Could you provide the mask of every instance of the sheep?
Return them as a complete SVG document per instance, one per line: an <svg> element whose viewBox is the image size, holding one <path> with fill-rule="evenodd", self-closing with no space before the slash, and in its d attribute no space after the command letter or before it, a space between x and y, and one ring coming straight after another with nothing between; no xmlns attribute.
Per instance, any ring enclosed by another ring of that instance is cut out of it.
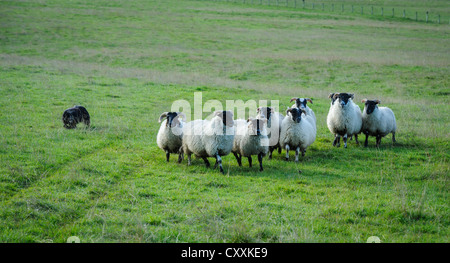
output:
<svg viewBox="0 0 450 263"><path fill-rule="evenodd" d="M179 155L178 162L180 163L183 158L183 154L181 150L182 142L182 131L184 123L182 119L186 120L186 115L181 112L165 112L160 115L158 122L162 124L161 125L157 135L157 144L159 148L166 152L166 161L169 163L170 153L178 153Z"/></svg>
<svg viewBox="0 0 450 263"><path fill-rule="evenodd" d="M340 147L340 138L342 135L344 142L344 147L347 148L347 140L348 136L355 135L355 140L358 145L358 134L360 133L362 125L362 118L361 111L358 105L353 102L354 94L344 93L330 93L329 97L332 100L327 118L327 125L331 133L335 134L335 138L333 142L333 146Z"/></svg>
<svg viewBox="0 0 450 263"><path fill-rule="evenodd" d="M295 108L291 108L286 111L287 115L284 119L282 123L280 137L280 146L286 149L286 161L290 160L289 159L289 150L294 148L296 152L295 156L295 160L297 163L300 150L303 157L307 148L314 142L316 137L316 133L315 129L309 120L301 116L303 112L305 117L307 112L303 109Z"/></svg>
<svg viewBox="0 0 450 263"><path fill-rule="evenodd" d="M235 131L234 127L233 114L231 111L216 111L213 118L210 120L195 120L186 124L183 130L182 150L188 157L188 165L191 165L191 154L192 154L203 159L207 167L210 167L207 157L216 157L215 169L219 165L221 174L224 174L221 157L228 155L232 150Z"/></svg>
<svg viewBox="0 0 450 263"><path fill-rule="evenodd" d="M252 155L257 155L260 167L260 171L263 171L262 158L268 153L269 149L269 141L266 130L265 126L268 119L250 118L246 121L241 119L235 121L236 133L234 140L233 147L232 151L237 161L239 166L242 166L242 156L247 157L249 163L249 167L252 167Z"/></svg>
<svg viewBox="0 0 450 263"><path fill-rule="evenodd" d="M368 139L369 135L376 137L376 147L380 147L379 146L381 142L381 138L385 136L390 133L392 133L392 142L395 143L396 142L395 135L397 127L395 115L391 109L387 107L379 107L376 105L380 104L380 100L371 100L363 99L362 101L365 105L362 116L362 131L366 136L364 146L367 147L368 145Z"/></svg>
<svg viewBox="0 0 450 263"><path fill-rule="evenodd" d="M77 105L73 107L68 109L67 109L63 112L62 119L65 128L70 129L76 128L77 124L81 122L82 122L88 127L90 127L90 116L88 112L85 107Z"/></svg>
<svg viewBox="0 0 450 263"><path fill-rule="evenodd" d="M313 118L314 122L314 125L316 125L316 117L314 112L311 108L307 106L307 102L309 102L312 104L313 104L312 99L308 98L297 98L295 97L290 100L290 102L291 102L295 100L295 104L291 107L293 108L296 107L300 109L302 108L303 109L306 111L307 115L309 115Z"/></svg>
<svg viewBox="0 0 450 263"><path fill-rule="evenodd" d="M282 113L277 112L271 107L259 107L257 110L257 114L256 118L267 118L267 126L269 142L269 146L268 159L271 160L272 158L272 153L276 148L280 154L282 149L279 144L279 137L281 129L281 123L285 117Z"/></svg>

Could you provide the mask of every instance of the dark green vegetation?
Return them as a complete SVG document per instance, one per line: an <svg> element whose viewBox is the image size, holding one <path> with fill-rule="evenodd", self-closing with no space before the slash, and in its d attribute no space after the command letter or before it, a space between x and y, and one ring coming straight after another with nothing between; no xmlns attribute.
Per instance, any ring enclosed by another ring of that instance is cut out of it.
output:
<svg viewBox="0 0 450 263"><path fill-rule="evenodd" d="M355 15L200 1L0 1L0 242L64 242L69 236L76 235L84 242L365 242L369 236L378 236L384 242L449 242L449 96L450 26L385 19L374 19ZM292 96L312 97L318 122L317 140L298 163L283 161L284 152L270 161L264 160L265 172L258 172L258 168L238 167L234 156L223 157L225 175L204 166L202 161L194 159L192 167L176 163L176 155L166 164L164 154L156 145L159 114L169 110L173 100L184 99L192 102L195 91L203 91L203 100L252 99L280 99L280 109L286 109ZM377 98L396 113L398 127L397 144L393 147L389 136L383 139L380 149L374 148L375 140L369 139L369 149L350 141L348 149L331 147L332 137L325 124L329 105L328 92L354 92L358 103L364 98ZM92 128L87 131L81 123L76 130L64 130L61 120L62 111L76 104L84 105L91 115Z"/></svg>

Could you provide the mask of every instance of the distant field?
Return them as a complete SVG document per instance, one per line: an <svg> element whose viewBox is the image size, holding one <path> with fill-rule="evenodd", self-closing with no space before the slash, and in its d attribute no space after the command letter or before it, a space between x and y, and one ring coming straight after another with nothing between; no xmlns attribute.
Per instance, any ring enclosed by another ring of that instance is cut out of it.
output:
<svg viewBox="0 0 450 263"><path fill-rule="evenodd" d="M365 242L369 236L378 236L382 242L449 242L449 203L450 25L387 18L379 19L346 13L229 3L222 1L43 1L0 1L0 242L65 242L68 237L77 236L84 242ZM280 100L280 110L285 110L291 97L311 97L318 122L317 139L299 163L284 161L284 152L270 161L264 159L265 172L249 167L246 159L240 168L231 154L223 158L225 175L205 167L202 160L194 159L192 166L176 163L176 155L166 164L164 153L156 145L159 114L170 110L173 101L183 99L193 102L194 92L202 92L203 101L214 99L223 103L227 100ZM374 138L370 138L368 149L351 141L347 149L331 147L333 137L326 126L330 92L354 92L357 104L363 109L362 98L377 98L396 113L398 127L397 144L393 146L390 135L383 139L381 147L376 150ZM84 105L92 116L92 128L64 129L61 120L62 111L76 104ZM398 7L449 11L449 1L341 1Z"/></svg>
<svg viewBox="0 0 450 263"><path fill-rule="evenodd" d="M428 12L430 21L437 22L437 15L441 15L441 23L448 23L450 16L450 8L447 0L433 0L429 1L417 0L336 0L307 0L303 2L302 0L216 0L219 2L232 2L238 4L245 4L260 5L275 6L295 8L315 9L317 11L321 11L322 9L327 12L346 13L352 13L352 5L353 7L353 14L356 15L361 14L361 7L363 7L362 14L367 16L369 15L381 16L383 7L383 16L388 17L386 18L392 17L392 9L394 9L394 17L403 17L403 10L405 10L405 18L415 19L415 12L418 12L418 20L424 21L426 12ZM215 1L213 0L202 0L205 1Z"/></svg>

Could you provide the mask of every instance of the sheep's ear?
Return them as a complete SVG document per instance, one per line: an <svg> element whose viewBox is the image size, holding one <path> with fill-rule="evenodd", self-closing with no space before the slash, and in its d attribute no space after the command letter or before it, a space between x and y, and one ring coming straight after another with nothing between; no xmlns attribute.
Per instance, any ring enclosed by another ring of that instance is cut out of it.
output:
<svg viewBox="0 0 450 263"><path fill-rule="evenodd" d="M251 120L251 118L249 118L248 117L247 122L250 122Z"/></svg>
<svg viewBox="0 0 450 263"><path fill-rule="evenodd" d="M299 98L294 97L292 98L291 98L290 102L291 102L298 99Z"/></svg>
<svg viewBox="0 0 450 263"><path fill-rule="evenodd" d="M360 102L365 103L366 103L367 99L364 99Z"/></svg>
<svg viewBox="0 0 450 263"><path fill-rule="evenodd" d="M302 109L301 110L306 116L307 114L306 110Z"/></svg>
<svg viewBox="0 0 450 263"><path fill-rule="evenodd" d="M382 102L379 100L375 100L376 104L380 104Z"/></svg>
<svg viewBox="0 0 450 263"><path fill-rule="evenodd" d="M182 112L177 112L177 115L181 117L185 122L186 120L187 119L185 114Z"/></svg>
<svg viewBox="0 0 450 263"><path fill-rule="evenodd" d="M334 93L333 98L333 99L337 99L337 97L341 94L339 93Z"/></svg>
<svg viewBox="0 0 450 263"><path fill-rule="evenodd" d="M352 100L354 99L354 94L349 94Z"/></svg>
<svg viewBox="0 0 450 263"><path fill-rule="evenodd" d="M333 98L335 94L336 93L330 93L328 97L329 98Z"/></svg>
<svg viewBox="0 0 450 263"><path fill-rule="evenodd" d="M167 117L168 112L165 112L161 114L159 118L159 121L157 122L161 123L163 119Z"/></svg>
<svg viewBox="0 0 450 263"><path fill-rule="evenodd" d="M215 111L214 114L214 116L221 116L223 119L223 111Z"/></svg>
<svg viewBox="0 0 450 263"><path fill-rule="evenodd" d="M257 113L260 113L261 109L261 107L258 107L257 109Z"/></svg>
<svg viewBox="0 0 450 263"><path fill-rule="evenodd" d="M308 98L305 99L312 104L313 104L313 103L312 99Z"/></svg>
<svg viewBox="0 0 450 263"><path fill-rule="evenodd" d="M293 110L290 108L289 107L286 111L286 115L290 115L288 114Z"/></svg>

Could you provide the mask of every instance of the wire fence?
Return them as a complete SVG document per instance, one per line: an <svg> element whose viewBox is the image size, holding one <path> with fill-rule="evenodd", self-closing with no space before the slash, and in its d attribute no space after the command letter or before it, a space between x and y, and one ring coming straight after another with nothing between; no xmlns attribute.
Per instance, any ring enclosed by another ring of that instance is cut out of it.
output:
<svg viewBox="0 0 450 263"><path fill-rule="evenodd" d="M381 18L394 18L403 19L411 21L442 24L444 23L448 20L448 24L450 24L450 19L448 19L444 22L444 18L440 14L432 13L425 11L420 12L402 8L393 8L368 5L356 5L345 3L325 3L309 2L305 0L202 0L204 1L227 2L244 4L274 6L321 11L326 12L330 12L350 14L355 14L375 16Z"/></svg>

